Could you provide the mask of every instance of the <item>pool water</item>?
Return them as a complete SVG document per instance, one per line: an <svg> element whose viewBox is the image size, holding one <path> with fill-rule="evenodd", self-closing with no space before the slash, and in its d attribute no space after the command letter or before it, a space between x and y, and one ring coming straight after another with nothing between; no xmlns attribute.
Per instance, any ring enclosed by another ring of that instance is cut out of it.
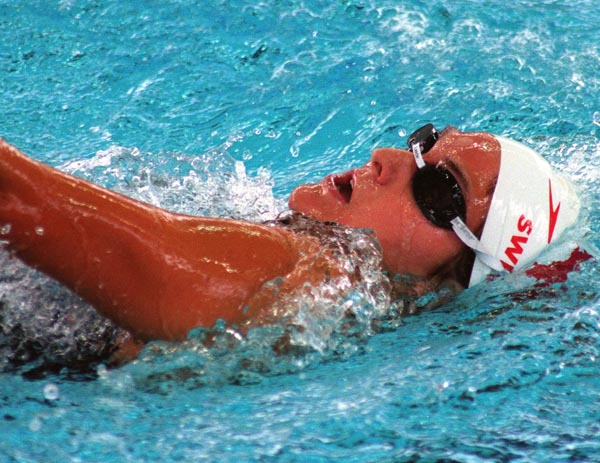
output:
<svg viewBox="0 0 600 463"><path fill-rule="evenodd" d="M532 145L577 184L583 207L581 220L543 259L565 258L575 244L597 257L600 201L600 42L597 31L600 14L594 1L487 1L305 0L240 2L229 0L140 2L79 0L27 1L0 0L0 135L38 159L155 204L184 212L266 220L285 207L285 199L295 185L364 163L375 146L405 146L407 133L427 122L507 135ZM153 344L134 363L112 370L93 362L91 368L61 368L61 360L83 345L93 354L103 340L119 334L86 305L44 277L24 269L0 254L0 297L5 319L0 335L0 462L176 461L529 462L599 461L600 457L599 277L596 257L585 262L563 282L543 286L524 274L511 274L469 290L437 310L391 319L369 332L369 299L357 298L364 330L342 331L337 320L320 320L300 351L278 356L268 349L269 332L239 342L223 331L218 345L208 350L191 337L184 345ZM14 330L17 324L38 356L18 358ZM317 293L313 303L332 306Z"/></svg>

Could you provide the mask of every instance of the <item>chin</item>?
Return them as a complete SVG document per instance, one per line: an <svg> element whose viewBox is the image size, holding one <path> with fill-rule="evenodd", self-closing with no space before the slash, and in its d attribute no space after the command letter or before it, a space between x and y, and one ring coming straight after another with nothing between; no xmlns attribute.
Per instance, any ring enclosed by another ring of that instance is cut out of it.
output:
<svg viewBox="0 0 600 463"><path fill-rule="evenodd" d="M315 192L315 185L301 185L292 192L288 201L288 207L293 211L319 220L323 220L323 216L324 214L322 200Z"/></svg>

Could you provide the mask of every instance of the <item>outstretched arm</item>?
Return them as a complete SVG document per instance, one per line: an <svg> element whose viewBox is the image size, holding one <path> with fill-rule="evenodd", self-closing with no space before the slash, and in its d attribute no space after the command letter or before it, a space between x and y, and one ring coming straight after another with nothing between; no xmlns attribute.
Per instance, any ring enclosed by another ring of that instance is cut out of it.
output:
<svg viewBox="0 0 600 463"><path fill-rule="evenodd" d="M283 229L239 221L186 216L172 213L132 199L63 173L31 159L0 138L0 239L21 260L55 278L95 306L97 310L142 339L183 339L191 328L198 326L212 326L219 317L231 323L242 323L254 315L246 306L267 280L291 273L301 255L315 245Z"/></svg>

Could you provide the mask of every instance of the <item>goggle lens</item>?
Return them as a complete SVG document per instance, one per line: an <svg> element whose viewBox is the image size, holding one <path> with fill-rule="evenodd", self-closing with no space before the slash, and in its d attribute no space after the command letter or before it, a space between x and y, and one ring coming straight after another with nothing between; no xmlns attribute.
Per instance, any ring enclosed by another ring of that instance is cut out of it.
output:
<svg viewBox="0 0 600 463"><path fill-rule="evenodd" d="M459 185L454 176L446 169L425 164L421 155L430 151L439 139L439 134L432 124L427 124L412 133L408 139L409 150L414 153L418 151L418 157L417 164L419 168L413 178L412 187L415 200L423 215L434 225L446 229L452 229L451 220L458 217L464 222L466 214L466 208L464 198Z"/></svg>
<svg viewBox="0 0 600 463"><path fill-rule="evenodd" d="M413 196L424 217L434 225L446 229L452 229L451 220L458 217L464 222L466 215L466 208L464 198L459 185L455 178L450 172L442 168L428 165L416 171L412 181Z"/></svg>
<svg viewBox="0 0 600 463"><path fill-rule="evenodd" d="M424 217L435 226L445 229L452 229L461 241L475 252L479 258L484 264L497 271L502 271L503 267L500 261L495 257L487 252L479 240L469 229L466 225L466 205L460 186L451 172L443 168L427 164L422 156L432 149L440 137L433 124L427 124L411 134L408 140L408 148L413 154L418 168L412 180L413 196Z"/></svg>
<svg viewBox="0 0 600 463"><path fill-rule="evenodd" d="M411 134L408 139L408 147L410 151L413 151L415 145L419 145L421 154L427 153L435 144L439 138L439 134L433 125L434 124L429 123L418 129Z"/></svg>

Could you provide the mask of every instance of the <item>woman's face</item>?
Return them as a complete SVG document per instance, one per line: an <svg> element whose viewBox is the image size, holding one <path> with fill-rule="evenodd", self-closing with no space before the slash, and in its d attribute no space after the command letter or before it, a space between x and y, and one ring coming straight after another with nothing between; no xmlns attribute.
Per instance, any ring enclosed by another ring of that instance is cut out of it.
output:
<svg viewBox="0 0 600 463"><path fill-rule="evenodd" d="M412 153L405 150L390 148L383 148L374 150L371 159L364 166L342 174L329 175L318 184L301 185L294 190L289 200L290 209L323 221L330 221L356 228L372 229L383 248L384 267L391 272L421 276L430 276L457 257L465 247L453 231L435 226L425 217L415 202L412 191L412 179L417 169ZM466 206L466 223L470 230L477 234L485 221L500 167L500 145L494 137L486 133L464 133L451 128L445 130L435 145L424 157L427 164L445 168L455 177L462 191Z"/></svg>

